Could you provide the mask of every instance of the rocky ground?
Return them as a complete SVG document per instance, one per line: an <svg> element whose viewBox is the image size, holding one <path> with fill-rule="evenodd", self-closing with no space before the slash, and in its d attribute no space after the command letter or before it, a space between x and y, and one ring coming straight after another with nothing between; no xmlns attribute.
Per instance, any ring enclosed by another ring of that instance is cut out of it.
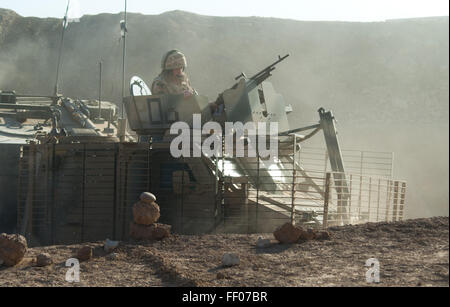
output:
<svg viewBox="0 0 450 307"><path fill-rule="evenodd" d="M262 235L231 235L173 236L160 242L150 243L122 242L114 255L107 255L103 250L103 242L87 244L95 249L93 260L81 263L80 274L80 283L72 284L65 281L66 272L65 261L75 255L80 246L60 246L33 248L28 250L24 260L17 266L12 268L0 267L0 286L146 286L150 287L173 286L233 286L242 287L265 286L286 287L309 286L370 286L366 281L367 268L364 263L370 258L378 258L380 265L380 282L377 286L449 286L449 218L424 219L393 223L383 223L341 227L329 229L332 235L331 241L309 241L301 244L283 245L276 243L272 234ZM241 265L229 268L222 268L222 255L230 252L239 254ZM44 252L49 253L53 258L55 264L42 268L36 267L34 262L37 255ZM272 244L265 248L258 249L255 243L260 236L272 239Z"/></svg>

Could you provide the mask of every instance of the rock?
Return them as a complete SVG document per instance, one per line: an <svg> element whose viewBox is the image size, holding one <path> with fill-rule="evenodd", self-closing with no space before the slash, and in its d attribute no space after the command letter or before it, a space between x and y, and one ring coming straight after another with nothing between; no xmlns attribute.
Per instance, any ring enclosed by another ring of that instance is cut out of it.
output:
<svg viewBox="0 0 450 307"><path fill-rule="evenodd" d="M39 267L43 267L51 265L53 262L52 258L51 258L50 254L46 253L41 253L43 254L39 254L36 259L36 265Z"/></svg>
<svg viewBox="0 0 450 307"><path fill-rule="evenodd" d="M321 231L316 234L316 239L319 240L330 240L331 238L331 234L327 231Z"/></svg>
<svg viewBox="0 0 450 307"><path fill-rule="evenodd" d="M299 226L295 226L290 223L287 223L277 229L274 233L274 236L277 241L283 244L293 244L299 241L299 240L301 236L305 231Z"/></svg>
<svg viewBox="0 0 450 307"><path fill-rule="evenodd" d="M311 229L307 229L306 231L302 231L301 235L300 233L299 241L307 241L314 240L316 237L316 231Z"/></svg>
<svg viewBox="0 0 450 307"><path fill-rule="evenodd" d="M21 262L27 250L27 241L23 236L15 234L13 235L8 235L4 233L0 235L0 259L2 259L4 265L9 266L14 266Z"/></svg>
<svg viewBox="0 0 450 307"><path fill-rule="evenodd" d="M158 222L160 215L160 210L159 206L155 202L151 203L147 203L143 201L140 201L133 206L133 210L134 222L139 225L144 225L148 226Z"/></svg>
<svg viewBox="0 0 450 307"><path fill-rule="evenodd" d="M91 247L87 246L86 246L84 247L83 247L78 250L76 258L81 262L87 261L93 258L93 250Z"/></svg>
<svg viewBox="0 0 450 307"><path fill-rule="evenodd" d="M156 202L156 196L154 194L147 192L141 193L140 200L146 203L151 204L155 202Z"/></svg>
<svg viewBox="0 0 450 307"><path fill-rule="evenodd" d="M159 224L155 224L147 226L145 225L140 225L135 223L131 223L130 230L130 237L136 240L151 241L159 241L170 236L171 230L171 226L167 225Z"/></svg>
<svg viewBox="0 0 450 307"><path fill-rule="evenodd" d="M269 247L271 245L271 241L268 239L264 239L261 237L257 240L256 244L257 248L260 248L261 249Z"/></svg>
<svg viewBox="0 0 450 307"><path fill-rule="evenodd" d="M228 253L223 255L222 264L225 267L229 267L236 266L240 264L240 259L238 255Z"/></svg>
<svg viewBox="0 0 450 307"><path fill-rule="evenodd" d="M116 249L119 246L120 242L118 241L112 241L108 239L105 242L104 247L104 251L107 253L109 253Z"/></svg>

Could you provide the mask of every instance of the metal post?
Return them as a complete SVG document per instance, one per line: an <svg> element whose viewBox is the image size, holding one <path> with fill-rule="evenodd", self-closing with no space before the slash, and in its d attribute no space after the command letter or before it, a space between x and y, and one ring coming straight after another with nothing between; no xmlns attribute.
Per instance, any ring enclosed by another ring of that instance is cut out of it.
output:
<svg viewBox="0 0 450 307"><path fill-rule="evenodd" d="M386 196L386 211L385 216L386 222L389 222L390 203L391 201L391 193L392 187L391 189L392 182L391 180L387 180L386 185L387 183L386 191L387 195Z"/></svg>
<svg viewBox="0 0 450 307"><path fill-rule="evenodd" d="M361 156L360 167L360 174L362 177L363 173L363 164L364 156L364 152L361 152Z"/></svg>
<svg viewBox="0 0 450 307"><path fill-rule="evenodd" d="M31 240L32 228L33 203L34 201L35 176L35 165L36 147L32 143L29 147L28 160L28 181L27 194L25 206L24 216L22 220L21 230L21 234L26 237L27 241Z"/></svg>
<svg viewBox="0 0 450 307"><path fill-rule="evenodd" d="M351 173L350 178L350 183L349 192L350 192L348 200L349 202L348 216L350 224L351 224L352 220L352 199L353 181L353 176Z"/></svg>
<svg viewBox="0 0 450 307"><path fill-rule="evenodd" d="M50 162L50 149L49 151L50 144L45 144L40 146L42 147L45 154L45 159L43 159L45 162L44 178L45 204L46 227L45 228L45 244L49 244L51 240L50 238L51 234L51 211L49 201L49 190L50 172L49 168Z"/></svg>
<svg viewBox="0 0 450 307"><path fill-rule="evenodd" d="M51 232L51 237L52 245L56 245L56 189L57 179L56 158L56 144L52 144L52 154L51 167L52 181L51 185L52 201L52 213Z"/></svg>
<svg viewBox="0 0 450 307"><path fill-rule="evenodd" d="M402 183L401 193L400 202L399 219L399 221L401 221L403 220L404 208L406 196L406 183Z"/></svg>
<svg viewBox="0 0 450 307"><path fill-rule="evenodd" d="M114 184L113 207L114 205L113 214L113 240L117 240L117 222L118 214L117 210L118 206L117 201L117 192L118 170L119 166L118 159L118 153L120 144L115 143L114 146ZM125 238L121 238L122 241Z"/></svg>
<svg viewBox="0 0 450 307"><path fill-rule="evenodd" d="M320 119L320 123L323 130L330 161L331 168L334 176L335 186L339 199L338 209L342 220L346 223L348 222L347 211L347 206L348 202L347 197L341 197L344 195L349 195L349 191L345 171L343 157L337 135L337 131L334 117L332 112L326 112L322 107L319 111Z"/></svg>
<svg viewBox="0 0 450 307"><path fill-rule="evenodd" d="M329 156L328 151L329 150L325 149L325 160L324 173L325 177L326 177L328 166L328 162ZM325 184L324 182L323 190L325 190L326 187Z"/></svg>
<svg viewBox="0 0 450 307"><path fill-rule="evenodd" d="M360 184L359 188L358 205L358 220L362 219L361 218L361 214L362 200L362 193L363 181L363 177L364 176L360 175Z"/></svg>
<svg viewBox="0 0 450 307"><path fill-rule="evenodd" d="M296 174L296 148L297 144L296 139L297 139L296 135L294 135L294 139L293 144L294 142L293 153L294 157L293 158L292 181L291 200L291 224L294 225L295 225L295 194Z"/></svg>
<svg viewBox="0 0 450 307"><path fill-rule="evenodd" d="M394 178L394 164L395 154L396 153L392 152L391 167L391 178Z"/></svg>
<svg viewBox="0 0 450 307"><path fill-rule="evenodd" d="M371 201L372 185L372 179L373 178L369 177L369 188L368 205L368 222L370 222L371 213L370 209L371 211Z"/></svg>
<svg viewBox="0 0 450 307"><path fill-rule="evenodd" d="M83 144L82 148L83 152L82 161L82 209L81 233L81 240L80 244L84 242L85 222L85 208L86 180L86 144Z"/></svg>
<svg viewBox="0 0 450 307"><path fill-rule="evenodd" d="M328 213L329 205L330 191L331 177L331 173L327 173L326 176L325 187L324 204L323 223L323 228L326 229L328 228Z"/></svg>
<svg viewBox="0 0 450 307"><path fill-rule="evenodd" d="M328 168L328 161L329 157L328 150L325 150L325 161L324 172L325 176Z"/></svg>
<svg viewBox="0 0 450 307"><path fill-rule="evenodd" d="M336 183L335 181L335 185L337 197L337 212L340 225L343 225L344 220L343 215L344 215L343 211L342 198L342 190L339 189L341 188L336 187ZM340 184L340 181L337 183Z"/></svg>
<svg viewBox="0 0 450 307"><path fill-rule="evenodd" d="M379 179L378 181L378 185L377 202L377 215L376 222L379 222L379 217L380 201L380 195L381 183L381 179Z"/></svg>
<svg viewBox="0 0 450 307"><path fill-rule="evenodd" d="M393 202L394 200L393 209L393 221L395 222L397 221L398 211L399 189L399 183L397 180L394 184L394 197Z"/></svg>
<svg viewBox="0 0 450 307"><path fill-rule="evenodd" d="M121 165L122 157L122 152L121 148L122 144L118 143L117 146L117 152L116 173L115 194L116 204L117 202L116 208L118 220L117 222L118 228L117 232L121 239L121 240L125 240L124 226L123 222L125 219L123 215L122 208L122 201L123 193L122 195L123 190Z"/></svg>
<svg viewBox="0 0 450 307"><path fill-rule="evenodd" d="M220 190L220 197L218 200L219 204L215 207L219 210L220 214L220 218L223 220L224 226L226 221L225 216L225 186L225 178L226 174L225 169L225 140L226 136L225 134L225 130L223 130L222 139L222 178ZM248 214L247 216L247 220L248 228L250 227L250 218Z"/></svg>
<svg viewBox="0 0 450 307"><path fill-rule="evenodd" d="M123 143L122 144L121 142L120 147L122 153L122 157L124 165L124 169L123 173L121 170L121 176L124 176L124 182L122 188L122 197L121 201L122 209L122 214L123 218L122 223L122 233L124 237L125 235L127 218L128 194L128 186L129 170L128 172L129 167L128 163L129 159L128 154L125 150Z"/></svg>
<svg viewBox="0 0 450 307"><path fill-rule="evenodd" d="M256 233L258 233L259 225L258 217L259 203L259 195L260 177L260 159L258 141L259 143L259 139L257 136L256 140L257 156L257 182L256 186L257 190L256 201L256 211L255 209L256 215L256 221L255 219L256 227Z"/></svg>
<svg viewBox="0 0 450 307"><path fill-rule="evenodd" d="M99 111L98 118L99 120L101 119L102 103L101 105L102 89L102 61L100 61L99 64L99 103L98 101L99 107Z"/></svg>
<svg viewBox="0 0 450 307"><path fill-rule="evenodd" d="M23 216L21 221L21 219L22 209L21 211L22 193L22 183L24 178L22 177L23 171L24 155L24 147L20 145L19 150L19 157L20 155L19 161L17 186L17 190L16 199L18 200L17 211L16 225L17 227L23 223Z"/></svg>
<svg viewBox="0 0 450 307"><path fill-rule="evenodd" d="M222 131L222 175L220 187L220 192L216 200L216 214L217 212L216 225L218 225L223 220L224 230L225 228L226 219L225 216L225 175L226 177L225 168L225 161L224 163L225 157L225 133L226 132ZM217 233L217 226L215 229L215 233ZM248 221L248 225L250 224Z"/></svg>

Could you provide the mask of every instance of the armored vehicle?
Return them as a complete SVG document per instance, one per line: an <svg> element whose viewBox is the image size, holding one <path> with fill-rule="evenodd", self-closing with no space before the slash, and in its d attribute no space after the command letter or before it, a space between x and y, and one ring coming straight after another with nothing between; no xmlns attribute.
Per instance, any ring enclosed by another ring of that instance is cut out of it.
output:
<svg viewBox="0 0 450 307"><path fill-rule="evenodd" d="M62 144L85 143L119 143L118 130L118 107L111 102L103 101L99 104L98 100L76 100L61 96L46 96L20 95L13 91L0 91L0 167L1 171L0 178L0 232L11 232L15 229L17 222L17 203L19 175L19 162L23 154L23 145L30 144Z"/></svg>

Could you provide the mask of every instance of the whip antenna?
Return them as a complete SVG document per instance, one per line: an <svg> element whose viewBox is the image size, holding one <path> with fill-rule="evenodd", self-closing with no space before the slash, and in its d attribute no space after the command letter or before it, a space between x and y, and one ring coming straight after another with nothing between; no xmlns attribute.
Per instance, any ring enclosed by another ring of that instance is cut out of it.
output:
<svg viewBox="0 0 450 307"><path fill-rule="evenodd" d="M126 49L126 44L127 24L127 0L125 0L125 4L124 19L120 21L121 34L123 41L123 48L122 69L122 102L121 113L121 117L124 118L124 107L123 102L125 91L125 69Z"/></svg>
<svg viewBox="0 0 450 307"><path fill-rule="evenodd" d="M65 15L63 21L63 26L61 36L60 44L59 48L57 66L56 79L54 89L54 97L56 97L58 93L58 87L60 70L62 54L64 39L65 30L66 30L68 23L68 15L70 3L70 0L68 0L68 2Z"/></svg>

